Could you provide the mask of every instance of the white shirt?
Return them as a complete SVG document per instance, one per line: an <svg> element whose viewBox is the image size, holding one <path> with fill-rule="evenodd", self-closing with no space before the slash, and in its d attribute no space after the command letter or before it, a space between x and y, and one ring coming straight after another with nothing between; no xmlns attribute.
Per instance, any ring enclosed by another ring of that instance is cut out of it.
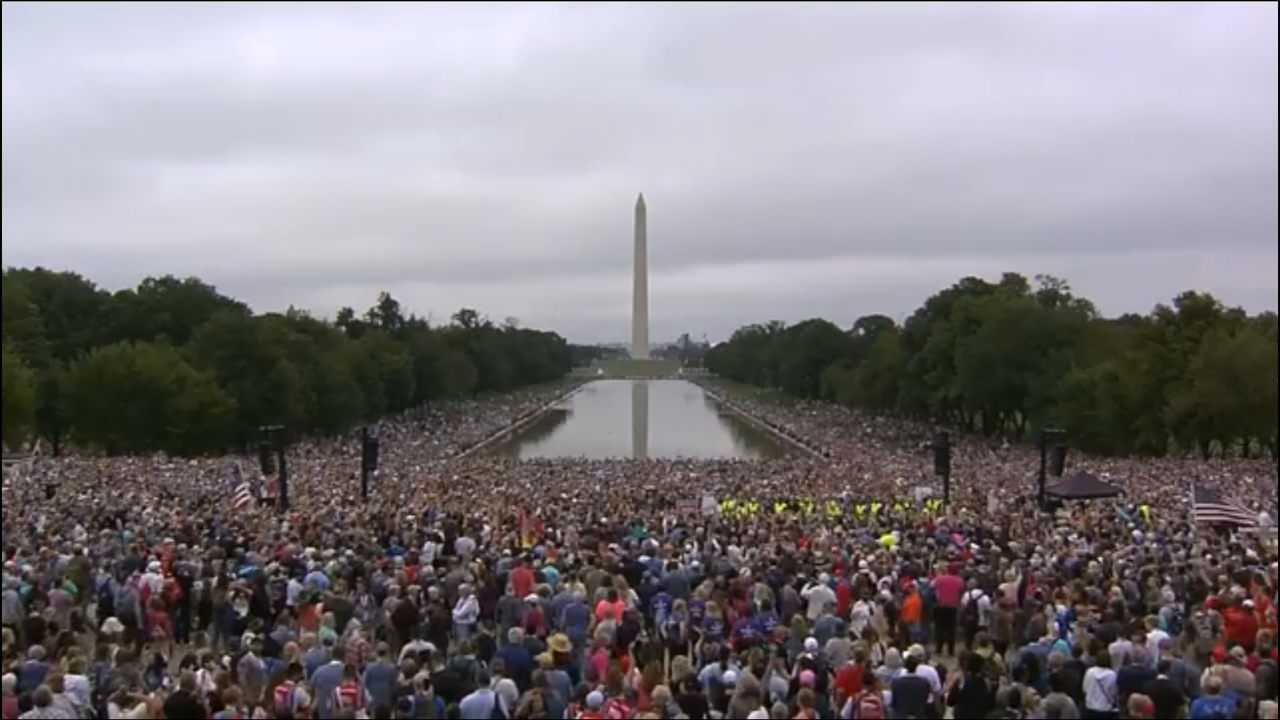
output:
<svg viewBox="0 0 1280 720"><path fill-rule="evenodd" d="M476 623L478 619L479 610L478 601L474 595L470 595L458 599L452 614L454 622L463 625L470 625Z"/></svg>
<svg viewBox="0 0 1280 720"><path fill-rule="evenodd" d="M962 596L961 603L962 609L967 607L972 602L976 602L979 627L985 627L989 626L992 607L991 599L980 589L973 589L968 591Z"/></svg>
<svg viewBox="0 0 1280 720"><path fill-rule="evenodd" d="M156 573L148 572L143 574L141 580L150 588L150 592L154 595L160 593L163 589L165 580L162 574Z"/></svg>
<svg viewBox="0 0 1280 720"><path fill-rule="evenodd" d="M1160 658L1160 643L1171 639L1170 635L1163 630L1157 628L1151 630L1147 633L1146 644L1148 652L1148 664L1153 668L1158 666Z"/></svg>
<svg viewBox="0 0 1280 720"><path fill-rule="evenodd" d="M108 702L108 716L109 720L147 720L149 717L149 709L146 703L140 703L136 706L131 708L123 708L113 702Z"/></svg>
<svg viewBox="0 0 1280 720"><path fill-rule="evenodd" d="M860 637L865 628L870 624L872 616L872 606L863 600L859 600L853 604L850 616L850 626L853 633Z"/></svg>
<svg viewBox="0 0 1280 720"><path fill-rule="evenodd" d="M1084 675L1083 684L1085 699L1085 705L1088 710L1096 712L1110 712L1117 709L1118 693L1116 672L1109 668L1094 667L1089 668Z"/></svg>
<svg viewBox="0 0 1280 720"><path fill-rule="evenodd" d="M196 671L195 676L197 688L200 692L207 695L215 692L217 688L213 675L210 671L202 667Z"/></svg>
<svg viewBox="0 0 1280 720"><path fill-rule="evenodd" d="M828 605L834 605L837 599L834 592L827 586L819 584L812 584L805 587L800 596L808 602L807 616L810 621L814 621L821 617L823 612Z"/></svg>
<svg viewBox="0 0 1280 720"><path fill-rule="evenodd" d="M66 674L64 678L64 695L80 710L92 707L92 687L88 676L77 674Z"/></svg>
<svg viewBox="0 0 1280 720"><path fill-rule="evenodd" d="M286 605L289 607L296 607L299 598L305 588L304 583L297 578L290 578L286 587Z"/></svg>
<svg viewBox="0 0 1280 720"><path fill-rule="evenodd" d="M931 692L931 701L936 700L941 693L942 688L940 678L935 668L930 665L922 664L917 666L914 674L918 677L924 678L929 684Z"/></svg>
<svg viewBox="0 0 1280 720"><path fill-rule="evenodd" d="M432 643L420 639L416 639L404 645L398 658L398 663L404 663L405 660L410 658L421 652L426 651L430 652L434 654L438 651Z"/></svg>

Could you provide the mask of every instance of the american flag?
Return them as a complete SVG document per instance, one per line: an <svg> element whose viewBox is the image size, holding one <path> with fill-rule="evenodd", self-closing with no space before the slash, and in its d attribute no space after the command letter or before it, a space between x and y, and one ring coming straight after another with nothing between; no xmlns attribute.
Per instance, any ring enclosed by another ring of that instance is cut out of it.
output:
<svg viewBox="0 0 1280 720"><path fill-rule="evenodd" d="M238 462L233 462L229 470L230 479L233 484L232 503L234 508L240 509L256 501L260 493L259 488L255 487L255 484L246 480Z"/></svg>
<svg viewBox="0 0 1280 720"><path fill-rule="evenodd" d="M1192 510L1195 523L1209 525L1230 525L1240 527L1251 527L1258 525L1257 516L1246 508L1226 500L1220 492L1203 486L1199 483L1192 483Z"/></svg>
<svg viewBox="0 0 1280 720"><path fill-rule="evenodd" d="M233 506L237 509L241 509L251 504L257 498L250 483L242 482L236 488L233 498Z"/></svg>

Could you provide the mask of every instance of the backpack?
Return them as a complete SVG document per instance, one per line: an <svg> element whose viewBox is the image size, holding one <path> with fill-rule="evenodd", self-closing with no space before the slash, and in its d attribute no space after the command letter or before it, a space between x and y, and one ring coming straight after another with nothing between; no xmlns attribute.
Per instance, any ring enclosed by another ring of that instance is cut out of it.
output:
<svg viewBox="0 0 1280 720"><path fill-rule="evenodd" d="M458 674L465 684L474 685L478 671L477 663L471 658L466 656L458 656L451 660L448 665L449 669Z"/></svg>
<svg viewBox="0 0 1280 720"><path fill-rule="evenodd" d="M90 677L93 697L95 704L100 703L104 704L111 694L110 681L112 668L109 663L102 661L95 661L90 668Z"/></svg>
<svg viewBox="0 0 1280 720"><path fill-rule="evenodd" d="M602 709L603 716L608 720L629 720L633 714L633 709L624 699L615 697L607 700Z"/></svg>
<svg viewBox="0 0 1280 720"><path fill-rule="evenodd" d="M683 619L681 616L671 613L664 617L661 626L663 636L669 640L677 640L682 639L683 635L682 630L682 623Z"/></svg>
<svg viewBox="0 0 1280 720"><path fill-rule="evenodd" d="M140 625L142 619L138 617L137 608L141 606L141 601L138 588L130 583L119 590L116 600L116 617L119 622L127 627L131 626L136 627Z"/></svg>
<svg viewBox="0 0 1280 720"><path fill-rule="evenodd" d="M936 590L931 582L925 582L919 584L922 605L924 609L929 610L935 607L937 598L936 594Z"/></svg>
<svg viewBox="0 0 1280 720"><path fill-rule="evenodd" d="M979 624L979 602L985 595L979 590L976 594L966 594L967 601L964 605L961 613L960 624L962 628L976 628Z"/></svg>
<svg viewBox="0 0 1280 720"><path fill-rule="evenodd" d="M493 707L489 716L490 720L508 720L508 715L502 706L502 701L495 695L495 699Z"/></svg>
<svg viewBox="0 0 1280 720"><path fill-rule="evenodd" d="M521 720L545 720L549 717L545 699L539 690L534 690L527 698L524 704L517 709L515 717Z"/></svg>
<svg viewBox="0 0 1280 720"><path fill-rule="evenodd" d="M857 698L853 708L855 720L884 720L888 717L883 699L879 693L871 692L865 692Z"/></svg>
<svg viewBox="0 0 1280 720"><path fill-rule="evenodd" d="M277 712L284 710L292 714L296 705L297 693L297 685L291 681L286 681L277 686L273 692L273 703Z"/></svg>
<svg viewBox="0 0 1280 720"><path fill-rule="evenodd" d="M112 614L114 614L115 603L116 597L115 592L110 583L103 582L97 588L96 594L98 605L100 610L110 609Z"/></svg>
<svg viewBox="0 0 1280 720"><path fill-rule="evenodd" d="M446 708L442 699L431 694L416 692L411 698L410 717L419 719L426 718L444 718L446 714Z"/></svg>

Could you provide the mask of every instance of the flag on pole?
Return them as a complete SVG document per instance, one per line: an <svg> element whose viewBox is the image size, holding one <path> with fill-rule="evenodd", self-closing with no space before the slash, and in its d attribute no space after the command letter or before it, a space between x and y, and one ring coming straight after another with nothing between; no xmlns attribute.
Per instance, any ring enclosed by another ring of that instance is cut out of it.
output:
<svg viewBox="0 0 1280 720"><path fill-rule="evenodd" d="M255 494L250 483L246 482L241 482L236 488L233 497L233 506L237 509L241 509L253 502L255 498Z"/></svg>
<svg viewBox="0 0 1280 720"><path fill-rule="evenodd" d="M1229 501L1219 492L1203 486L1199 483L1192 482L1192 513L1196 524L1213 525L1230 525L1238 527L1252 527L1257 525L1257 515L1245 508Z"/></svg>

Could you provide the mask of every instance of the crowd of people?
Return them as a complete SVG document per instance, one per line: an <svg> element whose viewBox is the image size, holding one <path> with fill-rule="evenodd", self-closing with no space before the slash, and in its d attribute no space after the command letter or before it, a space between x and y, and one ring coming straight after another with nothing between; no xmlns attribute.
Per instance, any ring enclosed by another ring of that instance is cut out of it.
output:
<svg viewBox="0 0 1280 720"><path fill-rule="evenodd" d="M1106 459L1071 456L1070 471L1089 470L1125 488L1122 500L1070 504L1046 515L1033 506L1034 450L1016 442L956 437L950 504L938 502L923 427L828 405L780 404L749 395L728 398L737 409L820 451L769 461L516 459L468 450L554 399L550 390L434 408L383 425L378 471L367 500L361 498L359 442L352 438L294 444L289 450L289 508L234 503L233 486L257 466L254 458L48 457L7 466L4 479L3 718L854 718L1276 718L1276 536L1276 465L1273 459ZM1187 503L1193 478L1260 514L1261 529L1197 526Z"/></svg>

